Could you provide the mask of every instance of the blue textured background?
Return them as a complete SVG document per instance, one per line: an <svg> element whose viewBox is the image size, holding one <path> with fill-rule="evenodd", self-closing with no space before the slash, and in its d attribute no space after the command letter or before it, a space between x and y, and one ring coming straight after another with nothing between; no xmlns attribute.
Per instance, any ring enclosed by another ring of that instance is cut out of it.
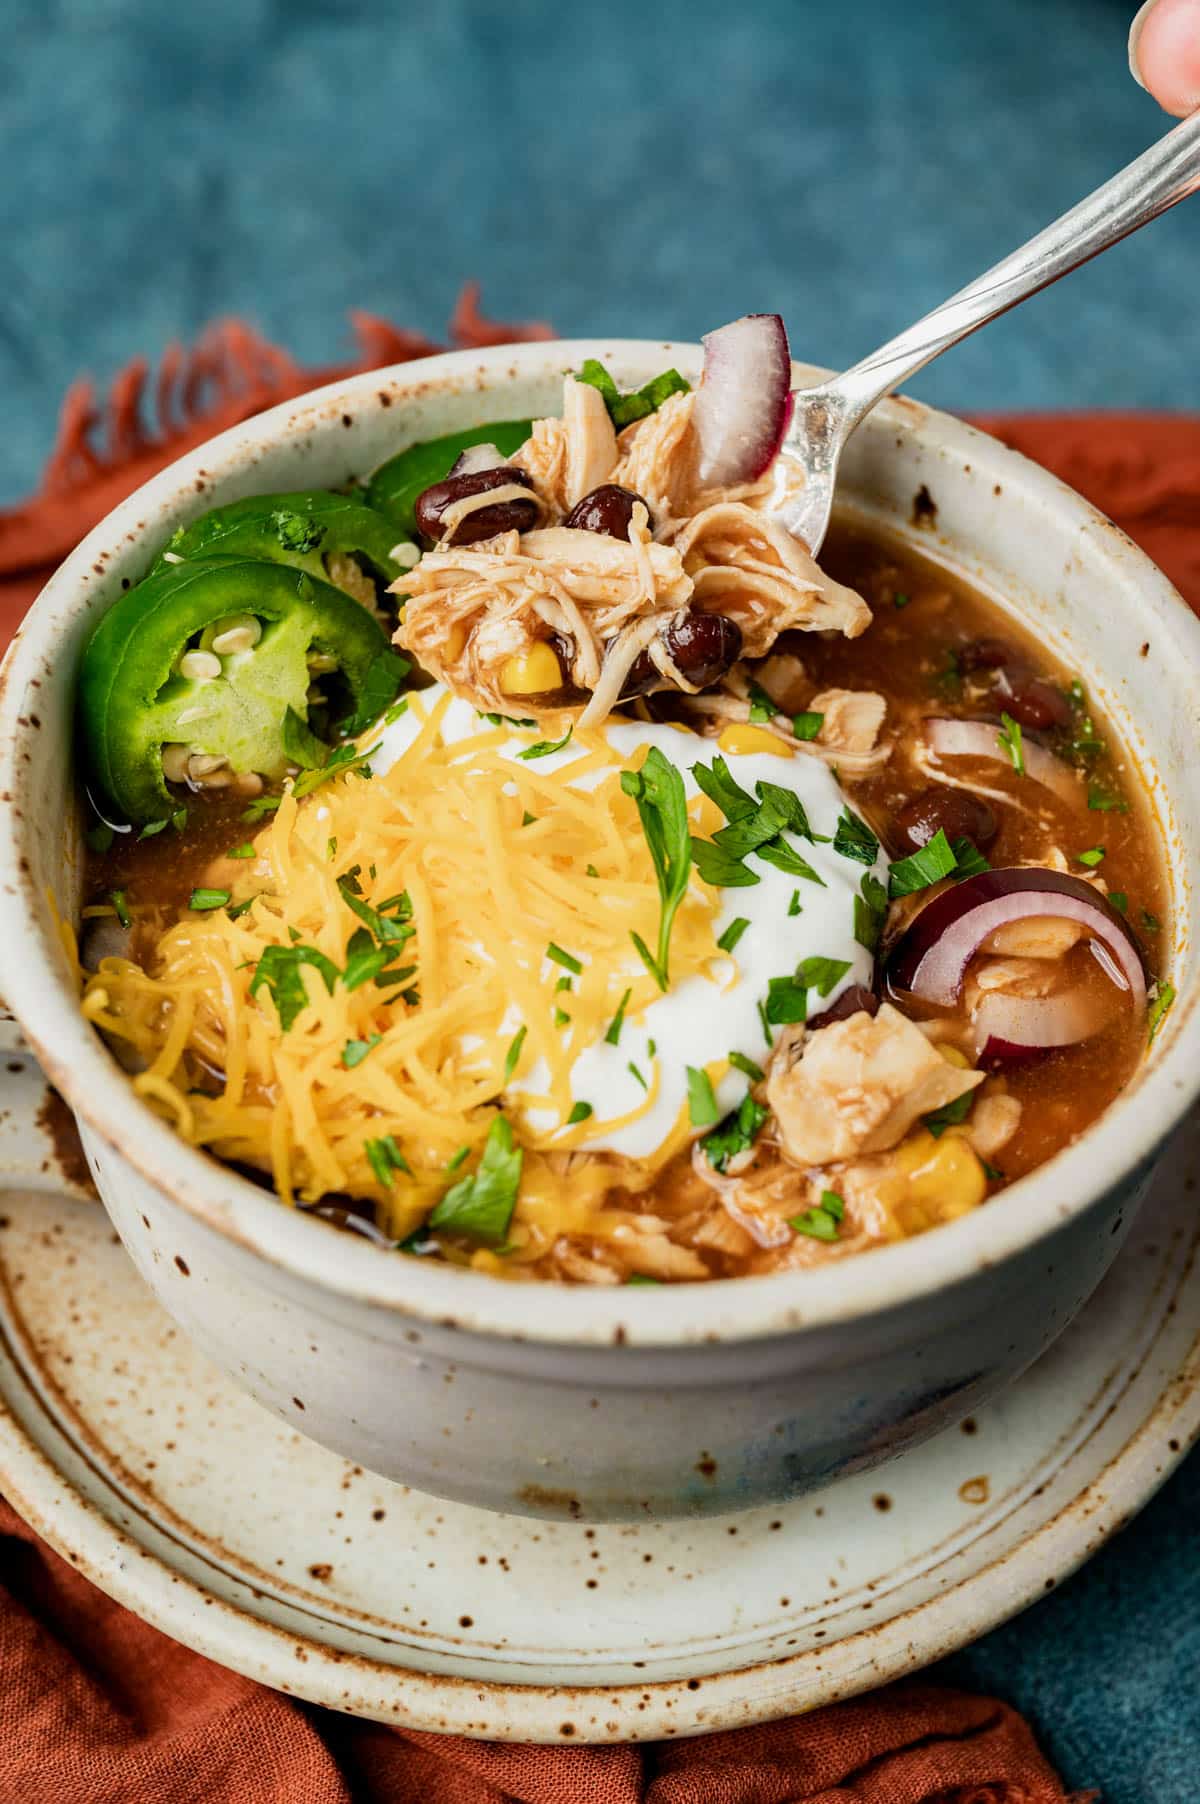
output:
<svg viewBox="0 0 1200 1804"><path fill-rule="evenodd" d="M549 316L562 331L688 337L744 310L782 310L797 353L830 365L851 362L1083 195L1152 139L1164 122L1125 70L1125 35L1136 0L691 0L690 4L508 0L343 0L0 0L0 396L0 502L29 490L50 442L59 394L81 369L105 377L134 351L154 355L216 314L240 311L308 361L329 362L345 350L345 311L356 304L439 335L463 276L481 276L487 305L504 317ZM999 1691L1028 1712L1070 1784L1102 1786L1106 1804L1184 1804L1200 1795L1200 1562L1200 1464L1195 1459L1131 1529L1058 1594L941 1669L954 1680ZM1200 290L1200 199L951 353L916 385L928 399L959 408L1198 405L1196 297Z"/></svg>

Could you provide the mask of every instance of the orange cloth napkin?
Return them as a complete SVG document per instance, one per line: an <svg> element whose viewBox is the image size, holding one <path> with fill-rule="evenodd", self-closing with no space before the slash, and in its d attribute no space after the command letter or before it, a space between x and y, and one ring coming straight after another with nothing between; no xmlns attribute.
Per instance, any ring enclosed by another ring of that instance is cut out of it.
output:
<svg viewBox="0 0 1200 1804"><path fill-rule="evenodd" d="M0 1804L318 1804L996 1804L1068 1804L1022 1717L1000 1701L908 1682L771 1725L652 1746L537 1748L399 1731L313 1709L205 1661L120 1608L40 1542L6 1505L0 1507ZM169 352L155 385L156 423L145 417L147 365L139 361L115 381L101 418L87 384L76 385L65 401L58 442L37 495L0 516L0 646L47 575L86 530L164 463L227 425L344 372L307 371L237 321L214 327L191 353ZM981 422L1094 500L1148 550L1195 605L1200 599L1200 419L1086 415L1006 418ZM386 322L356 315L360 357L344 374L439 348ZM450 335L466 346L549 334L548 327L490 325L477 311L478 290L469 286L456 310Z"/></svg>

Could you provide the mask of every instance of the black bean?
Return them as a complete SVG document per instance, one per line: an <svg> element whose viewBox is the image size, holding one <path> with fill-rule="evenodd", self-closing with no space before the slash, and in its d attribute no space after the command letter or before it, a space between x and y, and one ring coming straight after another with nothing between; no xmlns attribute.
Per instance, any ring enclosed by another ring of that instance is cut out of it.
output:
<svg viewBox="0 0 1200 1804"><path fill-rule="evenodd" d="M1019 657L1015 649L1002 640L987 638L982 638L971 642L961 648L957 655L960 668L965 671L999 668L1019 663Z"/></svg>
<svg viewBox="0 0 1200 1804"><path fill-rule="evenodd" d="M506 466L450 477L425 489L415 501L415 514L419 530L428 541L449 544L470 544L511 530L526 531L536 524L539 512L538 502L531 496L530 501L512 500L481 508L467 514L455 529L442 540L442 517L452 503L498 488L515 484L532 490L532 479L522 469Z"/></svg>
<svg viewBox="0 0 1200 1804"><path fill-rule="evenodd" d="M646 505L640 495L617 484L609 483L600 486L581 498L570 511L563 522L565 527L611 536L619 540L628 541L633 509L638 502ZM654 530L654 518L647 507L649 530Z"/></svg>
<svg viewBox="0 0 1200 1804"><path fill-rule="evenodd" d="M1016 682L1004 702L1005 710L1023 726L1035 731L1067 726L1072 718L1070 706L1065 697L1048 682L1037 678L1030 678Z"/></svg>
<svg viewBox="0 0 1200 1804"><path fill-rule="evenodd" d="M969 838L983 852L994 841L999 830L996 815L986 802L964 791L945 788L931 788L915 796L900 809L895 821L895 835L904 851L913 851L927 844L941 829L951 843L961 837Z"/></svg>
<svg viewBox="0 0 1200 1804"><path fill-rule="evenodd" d="M728 671L741 654L742 632L735 621L723 615L690 610L680 618L673 619L663 633L664 648L683 677L698 688L709 687ZM642 694L663 683L663 678L647 652L641 652L631 668L621 695L626 699Z"/></svg>
<svg viewBox="0 0 1200 1804"><path fill-rule="evenodd" d="M848 1018L855 1013L864 1011L874 1018L880 1008L880 1000L872 990L860 985L852 985L842 993L830 1007L809 1018L807 1024L809 1031L816 1031Z"/></svg>

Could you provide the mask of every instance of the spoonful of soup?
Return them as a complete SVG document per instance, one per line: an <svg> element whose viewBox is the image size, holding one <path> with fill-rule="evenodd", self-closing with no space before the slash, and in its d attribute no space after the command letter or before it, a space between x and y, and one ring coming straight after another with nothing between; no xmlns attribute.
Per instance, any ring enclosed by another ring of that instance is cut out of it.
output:
<svg viewBox="0 0 1200 1804"><path fill-rule="evenodd" d="M694 423L701 447L700 475L705 486L739 481L765 467L779 450L778 468L792 465L792 476L778 510L786 526L816 556L827 531L840 455L850 434L877 402L951 346L1155 218L1200 187L1200 112L1182 122L1106 183L1022 246L849 370L815 387L789 393L786 339L776 316L755 314L706 337L705 382L698 396Z"/></svg>

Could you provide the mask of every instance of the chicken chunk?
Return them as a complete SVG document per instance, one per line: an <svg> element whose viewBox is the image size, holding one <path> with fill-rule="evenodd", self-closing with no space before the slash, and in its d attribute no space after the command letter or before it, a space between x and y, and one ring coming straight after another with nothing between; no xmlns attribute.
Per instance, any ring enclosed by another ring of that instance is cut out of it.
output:
<svg viewBox="0 0 1200 1804"><path fill-rule="evenodd" d="M877 692L840 689L822 690L809 700L808 709L824 716L817 738L822 748L837 755L839 767L852 774L862 774L886 761L890 748L879 741L886 716L886 700Z"/></svg>
<svg viewBox="0 0 1200 1804"><path fill-rule="evenodd" d="M984 1072L958 1068L948 1063L916 1026L886 1002L873 1019L863 1011L805 1038L797 1061L775 1057L766 1092L787 1154L800 1165L820 1165L894 1147L918 1118L951 1102L984 1082Z"/></svg>

